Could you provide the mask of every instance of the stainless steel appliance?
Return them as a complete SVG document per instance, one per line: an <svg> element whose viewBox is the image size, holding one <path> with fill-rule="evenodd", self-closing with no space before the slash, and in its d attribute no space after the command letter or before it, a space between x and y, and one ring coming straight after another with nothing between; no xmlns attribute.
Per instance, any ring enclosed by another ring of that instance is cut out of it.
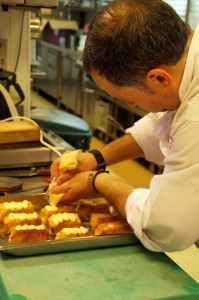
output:
<svg viewBox="0 0 199 300"><path fill-rule="evenodd" d="M51 149L54 148L62 154L66 149L73 150L75 149L72 146L60 137L53 132L49 130L43 130L43 137L45 142L49 144L52 148L47 147L40 142L27 142L7 144L0 144L0 169L11 168L16 168L36 166L50 165L52 162L59 155Z"/></svg>

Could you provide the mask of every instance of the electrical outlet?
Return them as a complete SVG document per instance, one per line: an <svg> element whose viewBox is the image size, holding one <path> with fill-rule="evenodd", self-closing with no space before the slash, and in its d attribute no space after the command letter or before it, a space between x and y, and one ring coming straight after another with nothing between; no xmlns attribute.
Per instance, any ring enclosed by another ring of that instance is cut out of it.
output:
<svg viewBox="0 0 199 300"><path fill-rule="evenodd" d="M0 37L0 68L5 69L7 68L7 40L5 39L1 39Z"/></svg>

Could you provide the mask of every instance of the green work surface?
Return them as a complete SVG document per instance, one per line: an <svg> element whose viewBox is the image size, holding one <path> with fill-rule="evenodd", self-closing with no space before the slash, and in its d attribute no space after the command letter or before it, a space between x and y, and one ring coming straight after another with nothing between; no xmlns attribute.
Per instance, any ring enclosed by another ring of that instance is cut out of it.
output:
<svg viewBox="0 0 199 300"><path fill-rule="evenodd" d="M89 300L93 299L98 300L111 300L134 299L138 300L165 299L199 299L199 285L163 253L154 253L147 250L141 245L135 245L133 246L115 247L102 249L71 252L56 254L44 255L28 257L17 257L1 254L0 259L0 271L2 278L0 282L0 290L2 299L21 300ZM9 296L6 296L6 289Z"/></svg>

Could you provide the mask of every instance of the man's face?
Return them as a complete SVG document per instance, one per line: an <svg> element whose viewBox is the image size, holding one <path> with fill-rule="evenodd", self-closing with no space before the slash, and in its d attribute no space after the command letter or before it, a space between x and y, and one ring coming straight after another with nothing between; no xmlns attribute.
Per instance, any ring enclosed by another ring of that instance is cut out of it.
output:
<svg viewBox="0 0 199 300"><path fill-rule="evenodd" d="M132 107L137 106L144 110L148 112L161 112L169 110L173 110L177 108L180 104L180 100L179 100L177 91L171 88L167 89L161 89L155 86L153 90L149 87L149 92L142 91L138 89L125 87L118 87L109 82L105 77L99 75L97 71L92 71L91 74L92 78L98 87L103 90L112 97L116 100L124 102L127 106Z"/></svg>

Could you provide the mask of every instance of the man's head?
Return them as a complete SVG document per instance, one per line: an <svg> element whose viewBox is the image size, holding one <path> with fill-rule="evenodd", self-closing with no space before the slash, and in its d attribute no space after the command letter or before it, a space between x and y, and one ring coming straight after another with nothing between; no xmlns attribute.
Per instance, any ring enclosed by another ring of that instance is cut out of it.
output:
<svg viewBox="0 0 199 300"><path fill-rule="evenodd" d="M90 73L94 70L98 72L100 76L105 77L109 82L118 87L131 87L146 90L146 76L149 71L162 65L167 65L172 66L178 63L183 56L191 29L182 20L177 14L174 9L161 0L116 0L105 7L95 16L91 24L84 50L83 57L83 63L86 71Z"/></svg>

